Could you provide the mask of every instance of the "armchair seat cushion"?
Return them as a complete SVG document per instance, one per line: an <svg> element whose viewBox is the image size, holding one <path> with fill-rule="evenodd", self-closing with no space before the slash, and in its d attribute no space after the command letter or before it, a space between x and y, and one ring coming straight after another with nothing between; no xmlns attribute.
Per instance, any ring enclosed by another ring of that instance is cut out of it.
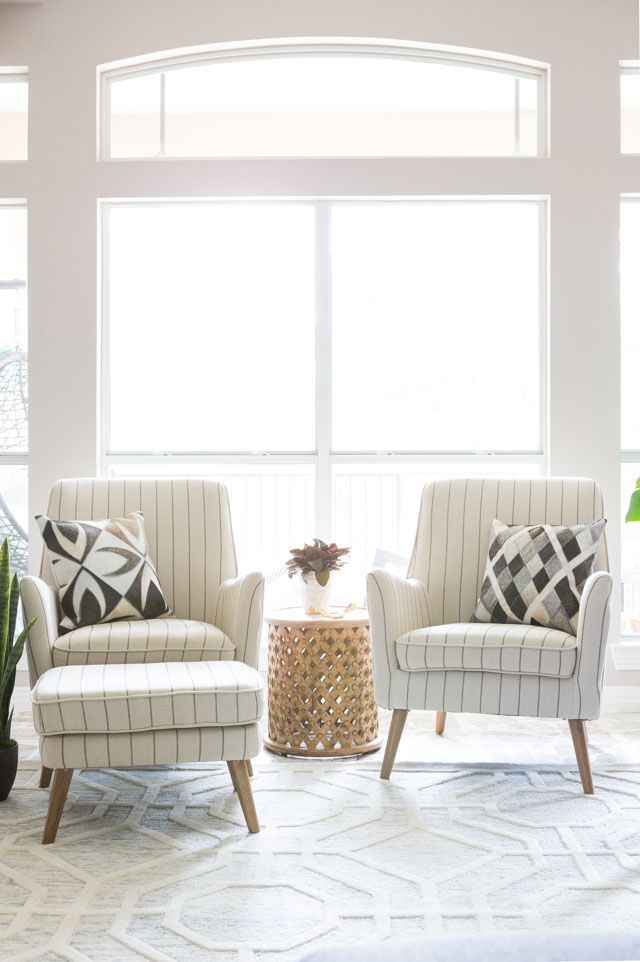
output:
<svg viewBox="0 0 640 962"><path fill-rule="evenodd" d="M399 637L395 646L400 670L407 671L449 670L481 671L566 678L573 675L577 658L577 640L575 636L559 630L527 625L456 623L412 630Z"/></svg>
<svg viewBox="0 0 640 962"><path fill-rule="evenodd" d="M79 628L57 637L53 643L52 658L54 667L73 665L99 665L119 663L149 663L183 661L210 661L233 660L235 656L235 646L224 632L211 624L188 619L158 618L146 620L119 621Z"/></svg>
<svg viewBox="0 0 640 962"><path fill-rule="evenodd" d="M232 661L72 666L53 668L42 674L31 692L35 727L40 735L110 733L245 725L257 722L264 712L264 682L256 670L241 662Z"/></svg>

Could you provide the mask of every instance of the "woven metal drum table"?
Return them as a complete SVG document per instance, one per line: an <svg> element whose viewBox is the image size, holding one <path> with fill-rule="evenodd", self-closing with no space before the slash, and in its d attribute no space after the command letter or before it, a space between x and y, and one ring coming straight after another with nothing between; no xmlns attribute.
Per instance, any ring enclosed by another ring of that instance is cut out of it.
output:
<svg viewBox="0 0 640 962"><path fill-rule="evenodd" d="M362 607L341 620L306 614L302 608L283 608L265 617L269 627L268 707L268 734L264 742L267 749L280 754L319 757L358 755L376 750L382 741L378 736L378 707L374 696L368 614Z"/></svg>

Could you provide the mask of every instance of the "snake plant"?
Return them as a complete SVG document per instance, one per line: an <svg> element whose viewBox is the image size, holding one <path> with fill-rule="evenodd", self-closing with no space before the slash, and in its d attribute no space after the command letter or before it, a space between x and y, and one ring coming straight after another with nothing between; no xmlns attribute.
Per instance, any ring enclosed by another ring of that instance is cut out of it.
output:
<svg viewBox="0 0 640 962"><path fill-rule="evenodd" d="M32 619L15 639L16 620L19 600L19 580L16 573L11 578L8 540L5 538L0 548L0 751L11 748L15 744L11 737L11 725L13 713L11 701L15 683L17 665L21 657L28 634L36 619Z"/></svg>

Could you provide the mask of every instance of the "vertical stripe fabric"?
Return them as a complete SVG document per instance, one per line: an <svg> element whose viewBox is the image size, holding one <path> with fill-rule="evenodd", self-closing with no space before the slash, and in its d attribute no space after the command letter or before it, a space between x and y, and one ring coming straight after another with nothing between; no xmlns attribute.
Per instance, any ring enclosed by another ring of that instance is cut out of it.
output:
<svg viewBox="0 0 640 962"><path fill-rule="evenodd" d="M226 761L254 758L259 754L262 744L261 728L258 722L242 726L171 729L129 733L48 735L40 738L40 752L42 764L52 769L67 768L74 769L116 767L129 767L183 763Z"/></svg>
<svg viewBox="0 0 640 962"><path fill-rule="evenodd" d="M218 589L223 581L237 577L237 568L228 497L224 484L206 479L71 479L58 481L52 489L47 514L55 520L95 520L118 516L136 510L142 511L151 556L154 561L167 603L179 618L208 621L216 606ZM54 584L48 560L44 555L40 575L50 586Z"/></svg>
<svg viewBox="0 0 640 962"><path fill-rule="evenodd" d="M498 519L507 524L534 524L573 525L603 518L603 502L600 489L594 480L579 478L522 479L474 479L439 480L424 487L414 548L407 577L419 580L425 587L432 624L467 622L475 609L485 570L492 520ZM595 570L608 570L606 536L603 536Z"/></svg>
<svg viewBox="0 0 640 962"><path fill-rule="evenodd" d="M602 541L594 572L588 580L582 596L576 644L576 664L571 677L546 677L533 673L466 670L473 662L461 659L456 669L400 670L395 642L401 636L418 629L467 622L475 608L484 573L492 520L497 518L507 524L583 524L603 518L603 501L599 487L592 479L560 478L527 480L474 478L437 481L424 487L415 542L406 580L380 569L368 575L368 599L374 667L374 685L378 701L385 708L421 709L588 719L599 717L612 588L605 537Z"/></svg>

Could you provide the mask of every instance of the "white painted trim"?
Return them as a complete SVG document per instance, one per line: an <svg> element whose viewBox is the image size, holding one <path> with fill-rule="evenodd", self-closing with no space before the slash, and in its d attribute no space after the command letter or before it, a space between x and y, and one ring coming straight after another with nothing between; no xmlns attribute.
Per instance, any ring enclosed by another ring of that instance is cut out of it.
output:
<svg viewBox="0 0 640 962"><path fill-rule="evenodd" d="M612 685L604 687L601 708L603 714L608 713L636 711L640 712L640 686L621 686Z"/></svg>
<svg viewBox="0 0 640 962"><path fill-rule="evenodd" d="M315 204L315 301L316 314L315 325L315 443L317 452L315 486L316 507L315 536L330 542L332 529L332 469L330 453L332 448L332 300L331 245L332 211L328 201L320 201Z"/></svg>
<svg viewBox="0 0 640 962"><path fill-rule="evenodd" d="M549 63L492 51L456 46L390 39L345 37L305 37L301 38L274 38L269 40L230 42L194 46L162 51L146 55L99 65L99 72L107 77L133 76L143 72L153 72L163 69L178 69L183 66L240 58L265 58L287 54L308 55L344 54L369 56L373 55L447 63L456 62L471 66L488 67L512 74L519 72L523 77L543 76L549 68Z"/></svg>

